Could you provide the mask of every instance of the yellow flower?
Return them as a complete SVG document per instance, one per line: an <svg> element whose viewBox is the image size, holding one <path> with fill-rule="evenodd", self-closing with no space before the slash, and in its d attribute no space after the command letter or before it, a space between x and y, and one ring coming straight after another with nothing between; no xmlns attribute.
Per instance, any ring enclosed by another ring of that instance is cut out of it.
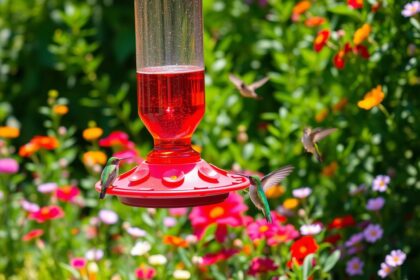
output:
<svg viewBox="0 0 420 280"><path fill-rule="evenodd" d="M103 130L101 128L95 127L91 127L93 128L88 128L83 131L83 138L88 141L92 141L97 139L103 134Z"/></svg>
<svg viewBox="0 0 420 280"><path fill-rule="evenodd" d="M17 138L20 134L20 132L18 128L9 126L1 126L0 129L0 138L4 138L8 139Z"/></svg>
<svg viewBox="0 0 420 280"><path fill-rule="evenodd" d="M83 154L83 163L87 166L92 166L97 164L102 165L106 164L107 158L106 154L100 151L88 151Z"/></svg>
<svg viewBox="0 0 420 280"><path fill-rule="evenodd" d="M329 111L327 108L322 109L315 117L315 120L319 123L325 120L325 119L328 115Z"/></svg>
<svg viewBox="0 0 420 280"><path fill-rule="evenodd" d="M358 45L362 43L369 35L371 31L371 27L370 25L366 23L361 28L357 29L355 33L354 34L353 41L355 45Z"/></svg>
<svg viewBox="0 0 420 280"><path fill-rule="evenodd" d="M275 185L270 187L265 190L266 197L271 199L280 197L280 196L284 194L285 190L286 189L282 186L280 185Z"/></svg>
<svg viewBox="0 0 420 280"><path fill-rule="evenodd" d="M58 115L63 115L67 114L69 110L67 106L65 105L55 105L53 108L53 112Z"/></svg>
<svg viewBox="0 0 420 280"><path fill-rule="evenodd" d="M286 199L283 203L283 207L286 209L291 210L295 208L299 205L299 203L298 199L294 198L290 198Z"/></svg>
<svg viewBox="0 0 420 280"><path fill-rule="evenodd" d="M363 99L364 100L359 101L357 105L361 108L367 110L369 110L378 105L383 101L384 97L384 93L380 84L378 86L367 93L365 95Z"/></svg>

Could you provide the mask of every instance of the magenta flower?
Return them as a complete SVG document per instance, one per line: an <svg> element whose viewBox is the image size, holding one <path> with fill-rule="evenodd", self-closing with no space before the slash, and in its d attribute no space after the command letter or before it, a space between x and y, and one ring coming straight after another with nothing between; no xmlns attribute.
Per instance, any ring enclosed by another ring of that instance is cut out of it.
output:
<svg viewBox="0 0 420 280"><path fill-rule="evenodd" d="M322 228L323 227L319 224L310 224L306 225L302 225L300 228L300 233L303 235L315 235L321 232Z"/></svg>
<svg viewBox="0 0 420 280"><path fill-rule="evenodd" d="M383 231L380 225L378 224L371 224L367 226L363 232L366 242L373 243L382 238L383 232Z"/></svg>
<svg viewBox="0 0 420 280"><path fill-rule="evenodd" d="M260 219L254 222L250 223L247 227L247 232L251 240L267 239L273 236L275 232L276 228L276 227L275 223L267 223L266 220Z"/></svg>
<svg viewBox="0 0 420 280"><path fill-rule="evenodd" d="M304 199L310 195L312 191L309 187L302 187L304 188L299 188L292 191L292 193L295 198Z"/></svg>
<svg viewBox="0 0 420 280"><path fill-rule="evenodd" d="M379 175L374 179L373 184L373 186L372 187L374 191L383 192L385 192L387 189L388 185L390 182L390 177L385 175Z"/></svg>
<svg viewBox="0 0 420 280"><path fill-rule="evenodd" d="M345 242L345 246L348 247L352 247L358 244L364 240L364 234L363 232L361 233L354 234Z"/></svg>
<svg viewBox="0 0 420 280"><path fill-rule="evenodd" d="M406 258L406 254L402 251L400 250L392 250L390 254L386 256L385 260L386 264L392 267L394 267L401 266L404 262Z"/></svg>
<svg viewBox="0 0 420 280"><path fill-rule="evenodd" d="M403 12L402 10L402 15L405 17L411 17L415 15L420 12L420 2L418 1L414 1L411 3L407 3L404 7Z"/></svg>
<svg viewBox="0 0 420 280"><path fill-rule="evenodd" d="M386 278L389 274L393 272L393 268L388 265L385 263L381 263L381 268L378 272L378 275L382 278Z"/></svg>
<svg viewBox="0 0 420 280"><path fill-rule="evenodd" d="M239 252L239 250L233 249L221 249L219 252L206 254L207 255L203 256L202 261L200 265L204 267L207 267L214 264L228 259Z"/></svg>
<svg viewBox="0 0 420 280"><path fill-rule="evenodd" d="M50 193L55 192L58 187L56 183L52 182L48 182L48 183L39 184L37 188L38 192L43 193Z"/></svg>
<svg viewBox="0 0 420 280"><path fill-rule="evenodd" d="M376 211L380 210L384 206L385 200L385 199L381 197L379 197L375 198L369 199L366 205L366 209L370 211Z"/></svg>
<svg viewBox="0 0 420 280"><path fill-rule="evenodd" d="M0 174L14 174L18 172L19 170L19 166L18 162L14 159L10 158L2 158L4 159L0 159Z"/></svg>
<svg viewBox="0 0 420 280"><path fill-rule="evenodd" d="M346 265L346 271L349 276L362 275L363 273L363 269L364 263L358 257L354 257L348 261Z"/></svg>
<svg viewBox="0 0 420 280"><path fill-rule="evenodd" d="M267 272L276 270L278 267L271 258L254 258L252 260L249 268L247 274L254 276L260 273L267 273Z"/></svg>
<svg viewBox="0 0 420 280"><path fill-rule="evenodd" d="M75 258L72 258L70 262L71 266L76 269L82 269L86 266L87 262L88 261L84 258L79 257Z"/></svg>
<svg viewBox="0 0 420 280"><path fill-rule="evenodd" d="M267 245L271 246L275 246L275 245L288 242L298 237L299 236L299 232L297 231L293 225L289 224L285 225L280 225L280 224L276 226L274 235L268 239Z"/></svg>
<svg viewBox="0 0 420 280"><path fill-rule="evenodd" d="M118 219L118 214L111 210L109 210L103 209L105 210L100 210L98 215L100 220L104 223L107 224L113 224L117 223Z"/></svg>
<svg viewBox="0 0 420 280"><path fill-rule="evenodd" d="M153 268L142 265L141 267L137 268L135 272L137 279L144 280L148 280L153 279L156 275L156 270Z"/></svg>

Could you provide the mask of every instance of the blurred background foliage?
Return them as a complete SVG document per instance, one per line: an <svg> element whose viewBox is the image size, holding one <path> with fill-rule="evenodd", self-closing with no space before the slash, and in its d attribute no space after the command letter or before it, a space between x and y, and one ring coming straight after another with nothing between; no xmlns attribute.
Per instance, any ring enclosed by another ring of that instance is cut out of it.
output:
<svg viewBox="0 0 420 280"><path fill-rule="evenodd" d="M298 169L287 181L288 190L304 185L312 186L317 196L316 217L327 221L340 214L363 215L364 202L348 198L349 190L364 182L369 182L378 174L392 175L392 193L388 201L387 240L383 245L385 250L390 246L399 246L409 251L409 261L412 275L420 275L420 225L416 220L420 213L418 201L420 187L419 94L419 23L414 17L410 19L400 16L405 1L380 1L379 11L372 13L370 0L362 10L351 10L343 1L313 1L309 14L328 18L323 27L332 31L331 43L320 52L313 51L313 42L321 27L308 27L303 22L290 19L295 1L252 1L234 0L230 1L204 0L204 39L206 74L206 114L193 138L195 144L203 148L202 157L226 169L237 168L265 172L285 164L294 164ZM105 136L116 129L126 131L137 144L143 157L152 148L152 139L137 116L133 1L91 0L0 0L0 121L1 125L13 123L21 125L21 136L16 142L18 146L27 142L33 135L41 134L46 123L38 109L44 105L49 90L56 89L68 100L69 113L62 125L74 127L78 146L88 145L82 138L82 131L92 121L105 130ZM367 45L370 55L368 60L355 56L349 57L341 71L334 66L333 57L365 22L373 27ZM300 140L304 126L321 127L336 127L340 129L320 145L326 157L323 165L318 164L304 152ZM270 76L270 82L259 90L262 100L243 99L228 79L228 73L235 73L249 83L266 75ZM357 108L357 103L368 91L381 84L385 93L383 104L391 116L387 117L376 107L368 111ZM79 180L85 175L80 161L76 160L73 166L73 176ZM336 34L339 29L344 31L342 38Z"/></svg>

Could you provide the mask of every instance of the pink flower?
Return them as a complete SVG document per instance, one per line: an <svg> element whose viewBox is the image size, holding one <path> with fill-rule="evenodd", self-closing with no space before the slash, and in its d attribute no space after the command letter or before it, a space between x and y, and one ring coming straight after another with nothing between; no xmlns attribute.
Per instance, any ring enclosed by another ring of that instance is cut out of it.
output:
<svg viewBox="0 0 420 280"><path fill-rule="evenodd" d="M177 217L181 217L187 214L188 210L188 208L170 208L169 210L169 214L172 216Z"/></svg>
<svg viewBox="0 0 420 280"><path fill-rule="evenodd" d="M58 199L59 200L65 202L70 202L74 201L76 197L80 194L80 190L75 186L64 186L59 188L58 188L55 193L55 195Z"/></svg>
<svg viewBox="0 0 420 280"><path fill-rule="evenodd" d="M70 262L71 266L76 269L80 270L84 268L85 268L86 264L87 264L87 260L86 259L81 257L76 257L78 258L72 258Z"/></svg>
<svg viewBox="0 0 420 280"><path fill-rule="evenodd" d="M150 267L149 267L142 265L142 266L136 269L135 273L137 278L143 280L148 280L153 279L156 275L156 271L154 268Z"/></svg>
<svg viewBox="0 0 420 280"><path fill-rule="evenodd" d="M354 257L348 261L346 265L346 271L348 275L353 276L358 275L362 275L363 273L363 268L364 264L358 257Z"/></svg>
<svg viewBox="0 0 420 280"><path fill-rule="evenodd" d="M381 268L378 272L378 275L382 278L386 278L389 274L393 272L394 269L392 267L385 263L381 263Z"/></svg>
<svg viewBox="0 0 420 280"><path fill-rule="evenodd" d="M20 203L21 207L26 211L30 213L34 213L38 211L39 211L40 207L37 204L33 203L30 202L24 199L20 201Z"/></svg>
<svg viewBox="0 0 420 280"><path fill-rule="evenodd" d="M220 241L224 240L227 230L227 226L237 227L243 225L243 215L247 208L241 196L235 193L230 193L227 199L221 203L210 205L194 207L189 216L194 232L199 238L201 238L206 228L213 224L217 224L216 240Z"/></svg>
<svg viewBox="0 0 420 280"><path fill-rule="evenodd" d="M18 172L19 170L19 165L17 161L15 159L11 158L2 158L4 159L0 159L0 174L14 174Z"/></svg>
<svg viewBox="0 0 420 280"><path fill-rule="evenodd" d="M168 227L172 227L176 225L176 219L172 217L165 217L163 220L163 222L164 226L170 228Z"/></svg>
<svg viewBox="0 0 420 280"><path fill-rule="evenodd" d="M42 236L44 232L42 229L35 229L31 231L24 235L22 238L23 241L29 241L38 237Z"/></svg>
<svg viewBox="0 0 420 280"><path fill-rule="evenodd" d="M293 225L289 224L285 225L281 225L279 224L275 229L274 235L268 239L268 240L267 244L270 246L274 246L278 244L285 243L294 239L298 237L299 236L299 232L297 231Z"/></svg>
<svg viewBox="0 0 420 280"><path fill-rule="evenodd" d="M366 207L367 210L372 211L376 211L380 210L384 206L385 200L384 198L380 197L376 198L373 198L368 200Z"/></svg>
<svg viewBox="0 0 420 280"><path fill-rule="evenodd" d="M392 267L394 267L401 266L404 262L406 258L406 254L402 251L400 250L392 250L390 254L386 256L385 260L386 264Z"/></svg>
<svg viewBox="0 0 420 280"><path fill-rule="evenodd" d="M273 223L267 223L266 220L260 219L247 225L247 232L251 240L267 239L272 236L274 235L276 225Z"/></svg>
<svg viewBox="0 0 420 280"><path fill-rule="evenodd" d="M307 197L311 194L312 190L308 187L302 187L304 188L299 188L292 191L293 196L297 198L303 199Z"/></svg>
<svg viewBox="0 0 420 280"><path fill-rule="evenodd" d="M118 217L117 213L111 210L102 209L104 210L100 210L98 215L100 220L105 224L109 224L108 225L114 224L118 222Z"/></svg>
<svg viewBox="0 0 420 280"><path fill-rule="evenodd" d="M388 185L390 182L390 177L385 175L379 175L374 179L373 184L373 186L372 187L374 191L383 192L385 192L387 189Z"/></svg>
<svg viewBox="0 0 420 280"><path fill-rule="evenodd" d="M127 229L127 233L133 237L142 237L146 236L147 232L139 228L135 227L130 227L128 228Z"/></svg>
<svg viewBox="0 0 420 280"><path fill-rule="evenodd" d="M43 193L50 193L54 192L57 188L58 187L56 183L52 182L48 182L48 183L39 184L37 188L38 192Z"/></svg>
<svg viewBox="0 0 420 280"><path fill-rule="evenodd" d="M112 147L114 146L128 148L134 148L134 143L130 141L129 142L129 138L128 134L122 131L114 131L108 136L99 140L99 145L102 147Z"/></svg>
<svg viewBox="0 0 420 280"><path fill-rule="evenodd" d="M254 276L258 274L259 273L265 273L271 271L275 271L278 267L271 258L253 258L251 262L250 266L247 273L250 275Z"/></svg>
<svg viewBox="0 0 420 280"><path fill-rule="evenodd" d="M402 11L402 15L405 17L411 17L415 15L420 12L420 1L414 1L410 3L408 3L404 6L404 10Z"/></svg>
<svg viewBox="0 0 420 280"><path fill-rule="evenodd" d="M36 220L38 223L42 223L49 220L58 219L63 217L64 213L60 206L53 205L51 206L47 206L43 207L37 211L35 212L30 213L29 218L30 219Z"/></svg>
<svg viewBox="0 0 420 280"><path fill-rule="evenodd" d="M200 265L204 267L212 265L220 261L223 261L228 259L235 254L239 252L239 250L231 249L222 249L222 250L216 253L210 253L204 256Z"/></svg>
<svg viewBox="0 0 420 280"><path fill-rule="evenodd" d="M366 242L373 243L382 238L383 232L383 231L380 225L376 224L369 224L363 232Z"/></svg>

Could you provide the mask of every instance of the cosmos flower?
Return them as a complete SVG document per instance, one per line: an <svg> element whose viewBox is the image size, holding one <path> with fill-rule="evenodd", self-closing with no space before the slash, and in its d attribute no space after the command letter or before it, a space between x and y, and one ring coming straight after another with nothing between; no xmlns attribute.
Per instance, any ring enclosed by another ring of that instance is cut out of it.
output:
<svg viewBox="0 0 420 280"><path fill-rule="evenodd" d="M382 238L383 232L383 231L380 225L378 224L371 224L367 226L363 232L366 242L373 243Z"/></svg>
<svg viewBox="0 0 420 280"><path fill-rule="evenodd" d="M352 235L345 243L345 246L348 247L352 247L361 242L364 240L364 235L362 231L361 233L357 233Z"/></svg>
<svg viewBox="0 0 420 280"><path fill-rule="evenodd" d="M154 268L143 265L140 266L140 267L135 270L135 272L137 279L144 280L148 280L153 279L156 275L156 271Z"/></svg>
<svg viewBox="0 0 420 280"><path fill-rule="evenodd" d="M117 213L111 210L110 210L102 209L104 210L100 210L98 214L99 219L104 223L109 225L114 224L118 222L118 217Z"/></svg>
<svg viewBox="0 0 420 280"><path fill-rule="evenodd" d="M278 267L272 259L268 258L262 258L256 257L251 260L251 263L249 268L247 274L254 276L255 276L260 273L266 273L270 271L275 271Z"/></svg>
<svg viewBox="0 0 420 280"><path fill-rule="evenodd" d="M60 206L55 205L51 205L53 206L47 206L43 207L37 211L29 214L29 219L31 219L35 220L39 223L43 223L49 220L58 219L64 217L64 213Z"/></svg>
<svg viewBox="0 0 420 280"><path fill-rule="evenodd" d="M34 229L29 232L22 237L22 241L29 241L33 239L37 238L43 235L44 234L44 230L40 229Z"/></svg>
<svg viewBox="0 0 420 280"><path fill-rule="evenodd" d="M185 270L176 269L173 273L173 275L171 275L175 278L173 279L186 280L191 278L191 273L189 271Z"/></svg>
<svg viewBox="0 0 420 280"><path fill-rule="evenodd" d="M386 264L390 266L391 267L396 267L401 266L404 262L406 258L406 254L403 251L399 250L392 250L389 255L386 256L385 259Z"/></svg>
<svg viewBox="0 0 420 280"><path fill-rule="evenodd" d="M358 257L354 257L348 261L346 265L346 271L349 276L362 275L363 273L363 269L364 263Z"/></svg>
<svg viewBox="0 0 420 280"><path fill-rule="evenodd" d="M370 211L376 211L380 210L384 206L385 200L385 199L381 197L379 197L375 198L369 199L366 205L366 209Z"/></svg>
<svg viewBox="0 0 420 280"><path fill-rule="evenodd" d="M58 200L65 202L73 202L78 195L80 194L80 190L75 186L65 186L58 188L55 193L55 197L56 196Z"/></svg>
<svg viewBox="0 0 420 280"><path fill-rule="evenodd" d="M141 256L145 254L150 251L151 247L150 243L146 241L138 241L133 247L130 252L131 255L134 256Z"/></svg>
<svg viewBox="0 0 420 280"><path fill-rule="evenodd" d="M315 38L313 47L316 52L320 52L326 44L328 40L330 35L330 31L326 29L319 31L316 37Z"/></svg>
<svg viewBox="0 0 420 280"><path fill-rule="evenodd" d="M378 106L383 100L385 96L383 91L381 85L378 85L378 86L367 93L365 95L363 99L357 103L358 107L367 110L369 110L376 106Z"/></svg>
<svg viewBox="0 0 420 280"><path fill-rule="evenodd" d="M302 225L300 228L300 233L303 235L315 235L321 232L322 230L322 226L319 224L309 224L305 225Z"/></svg>
<svg viewBox="0 0 420 280"><path fill-rule="evenodd" d="M37 188L38 192L43 193L51 193L56 191L57 187L58 187L56 183L52 182L46 182L48 183L39 184Z"/></svg>
<svg viewBox="0 0 420 280"><path fill-rule="evenodd" d="M404 7L403 12L402 10L402 15L405 17L411 17L415 15L420 12L420 1L414 1L410 3L407 3Z"/></svg>
<svg viewBox="0 0 420 280"><path fill-rule="evenodd" d="M381 263L381 268L378 272L378 275L382 278L386 278L389 274L393 272L394 268L393 268L387 264L385 263Z"/></svg>
<svg viewBox="0 0 420 280"><path fill-rule="evenodd" d="M85 258L77 257L76 258L72 258L70 261L70 265L74 268L80 270L85 268L87 263L87 260Z"/></svg>
<svg viewBox="0 0 420 280"><path fill-rule="evenodd" d="M0 174L14 174L18 172L19 170L19 165L17 161L15 159L11 158L4 158L0 159Z"/></svg>
<svg viewBox="0 0 420 280"><path fill-rule="evenodd" d="M375 191L381 192L385 192L387 189L390 182L390 177L385 175L379 175L373 180L372 189Z"/></svg>
<svg viewBox="0 0 420 280"><path fill-rule="evenodd" d="M294 189L292 192L293 196L300 199L304 199L308 197L312 192L312 190L308 187L304 187L302 188Z"/></svg>
<svg viewBox="0 0 420 280"><path fill-rule="evenodd" d="M89 249L85 254L85 258L88 260L94 261L98 261L102 259L104 255L104 254L103 250L99 249Z"/></svg>

